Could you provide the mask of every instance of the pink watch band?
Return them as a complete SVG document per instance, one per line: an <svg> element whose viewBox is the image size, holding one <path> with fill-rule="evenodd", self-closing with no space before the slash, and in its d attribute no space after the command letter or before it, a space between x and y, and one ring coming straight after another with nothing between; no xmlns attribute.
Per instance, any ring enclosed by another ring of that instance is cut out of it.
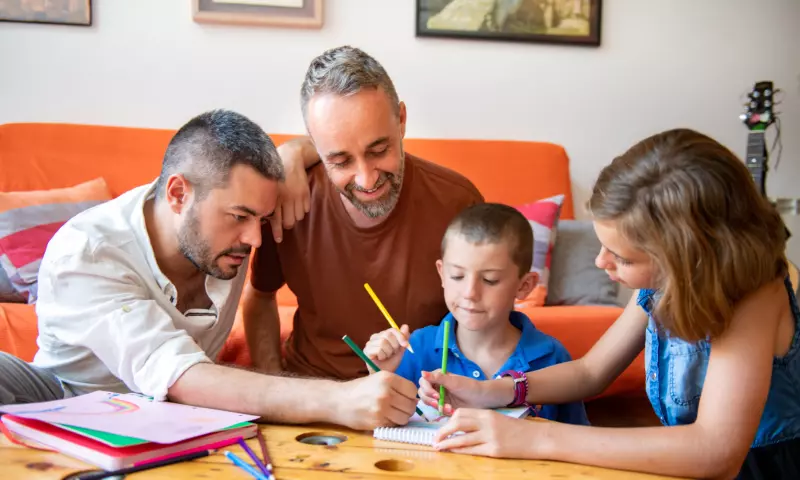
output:
<svg viewBox="0 0 800 480"><path fill-rule="evenodd" d="M512 370L508 370L498 374L500 378L508 376L513 378L514 382L514 400L507 407L516 407L524 405L527 405L528 380L524 372Z"/></svg>

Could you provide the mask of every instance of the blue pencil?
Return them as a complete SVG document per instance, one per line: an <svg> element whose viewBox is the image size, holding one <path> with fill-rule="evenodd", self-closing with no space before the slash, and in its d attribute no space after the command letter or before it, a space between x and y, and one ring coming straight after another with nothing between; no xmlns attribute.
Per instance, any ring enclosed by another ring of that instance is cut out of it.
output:
<svg viewBox="0 0 800 480"><path fill-rule="evenodd" d="M252 458L256 465L264 476L270 480L274 480L274 477L263 463L250 448L246 443L243 438L239 438L238 442L248 455Z"/></svg>
<svg viewBox="0 0 800 480"><path fill-rule="evenodd" d="M233 453L229 451L225 451L224 455L236 465L245 471L258 480L267 480L267 477L266 477L243 460L239 457Z"/></svg>

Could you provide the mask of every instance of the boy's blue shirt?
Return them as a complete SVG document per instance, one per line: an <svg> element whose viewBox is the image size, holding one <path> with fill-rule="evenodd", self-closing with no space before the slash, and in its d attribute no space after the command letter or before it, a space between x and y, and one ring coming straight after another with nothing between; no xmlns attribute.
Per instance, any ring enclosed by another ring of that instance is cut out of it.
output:
<svg viewBox="0 0 800 480"><path fill-rule="evenodd" d="M455 332L455 318L449 313L439 325L433 325L416 330L409 338L414 354L406 350L400 364L395 373L413 382L419 387L419 380L422 371L432 371L441 368L442 346L444 335L444 320L448 320L450 329L448 350L447 369L448 373L471 377L480 380L488 380L486 375L479 366L466 357L458 348ZM571 360L570 355L560 342L537 329L526 315L517 311L511 311L509 321L521 331L521 337L513 353L497 372L491 372L493 378L505 370L532 371ZM579 401L567 404L536 406L536 415L545 418L565 423L589 425L583 402Z"/></svg>

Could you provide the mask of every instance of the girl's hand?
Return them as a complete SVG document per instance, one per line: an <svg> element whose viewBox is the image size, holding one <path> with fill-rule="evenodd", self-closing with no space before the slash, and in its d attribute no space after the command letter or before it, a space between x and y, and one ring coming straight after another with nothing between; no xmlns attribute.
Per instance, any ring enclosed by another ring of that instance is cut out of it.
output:
<svg viewBox="0 0 800 480"><path fill-rule="evenodd" d="M541 453L537 451L537 445L541 445L541 435L538 429L546 426L539 422L512 418L490 410L466 409L458 409L448 422L439 429L434 439L434 446L435 450L502 458L525 458L530 459L541 458Z"/></svg>
<svg viewBox="0 0 800 480"><path fill-rule="evenodd" d="M393 372L397 369L403 357L407 344L408 346L409 329L408 325L402 325L399 332L394 327L372 335L370 339L364 348L364 353L382 370Z"/></svg>
<svg viewBox="0 0 800 480"><path fill-rule="evenodd" d="M439 386L443 385L445 389L445 400L444 415L452 415L456 409L468 407L475 408L494 408L504 406L513 401L514 386L512 381L494 380L480 381L465 376L450 374L442 374L440 368L432 372L423 371L419 383L418 395L423 402L431 407L438 408L439 394Z"/></svg>

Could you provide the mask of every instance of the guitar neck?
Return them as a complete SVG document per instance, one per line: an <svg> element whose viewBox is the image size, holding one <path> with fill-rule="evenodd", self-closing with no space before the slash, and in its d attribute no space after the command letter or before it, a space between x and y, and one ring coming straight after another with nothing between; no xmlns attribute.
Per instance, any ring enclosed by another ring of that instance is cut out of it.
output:
<svg viewBox="0 0 800 480"><path fill-rule="evenodd" d="M768 168L767 163L767 153L765 137L765 133L762 129L749 132L748 136L746 158L745 164L749 170L759 192L766 197L766 177Z"/></svg>

